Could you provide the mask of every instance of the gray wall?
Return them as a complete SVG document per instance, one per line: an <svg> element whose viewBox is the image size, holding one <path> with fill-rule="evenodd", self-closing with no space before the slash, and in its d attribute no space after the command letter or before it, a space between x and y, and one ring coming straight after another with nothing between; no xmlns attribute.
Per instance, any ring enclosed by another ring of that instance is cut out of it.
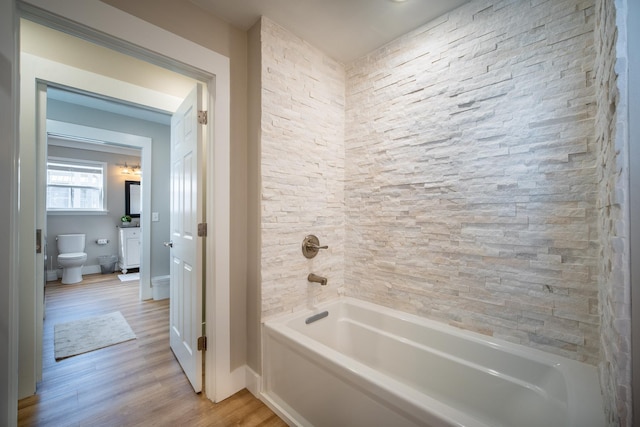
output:
<svg viewBox="0 0 640 427"><path fill-rule="evenodd" d="M151 260L150 273L151 277L169 275L169 250L163 246L163 242L168 240L169 234L169 179L170 145L170 126L104 112L74 105L54 100L48 100L47 118L60 121L148 137L152 139L151 203L151 212L159 212L159 222L151 222ZM110 253L117 253L116 239L109 245ZM124 200L122 200L122 208L113 214L118 217L124 213ZM95 223L95 219L85 217L88 224ZM89 257L89 262L97 264L97 259ZM86 241L90 242L89 235ZM49 230L48 235L53 235Z"/></svg>

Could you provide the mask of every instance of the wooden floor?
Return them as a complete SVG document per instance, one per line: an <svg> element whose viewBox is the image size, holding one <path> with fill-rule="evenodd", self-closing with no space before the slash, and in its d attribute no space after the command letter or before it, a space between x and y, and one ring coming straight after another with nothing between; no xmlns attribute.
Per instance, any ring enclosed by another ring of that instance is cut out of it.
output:
<svg viewBox="0 0 640 427"><path fill-rule="evenodd" d="M245 389L217 405L194 392L169 348L169 301L138 301L138 281L120 282L116 275L87 275L83 282L75 285L47 284L44 291L46 299L43 352L43 380L38 387L37 394L19 401L18 426L263 426L287 426L272 411ZM53 346L53 324L108 313L120 310L138 338L137 339L55 362Z"/></svg>

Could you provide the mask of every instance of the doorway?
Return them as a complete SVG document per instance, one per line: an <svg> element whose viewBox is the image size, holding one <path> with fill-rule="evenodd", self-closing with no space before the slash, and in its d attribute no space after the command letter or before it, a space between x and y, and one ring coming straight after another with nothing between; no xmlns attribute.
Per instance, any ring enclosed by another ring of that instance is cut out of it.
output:
<svg viewBox="0 0 640 427"><path fill-rule="evenodd" d="M49 117L46 121L46 134L39 143L39 172L47 169L46 158L55 155L103 162L107 170L103 196L106 207L104 211L70 216L64 211L58 214L47 211L42 233L47 235L47 248L55 244L54 237L59 232L81 232L87 234L86 251L88 258L84 268L86 273L97 273L101 271L97 261L99 256L120 255L118 242L120 219L126 212L126 183L129 178L142 183L141 208L148 215L138 215L133 224L145 231L142 235L140 246L142 255L139 260L141 278L140 282L139 299L151 299L150 284L151 278L169 275L168 252L162 245L169 233L169 201L161 189L169 186L169 178L163 172L169 165L170 115L141 109L112 99L96 98L91 94L76 93L49 86L41 89L47 92L46 110ZM48 230L48 225L53 222L57 229ZM37 181L39 186L45 186L44 178ZM40 201L40 210L44 210L44 201ZM135 165L137 174L129 171ZM54 145L52 153L46 148ZM38 194L44 196L44 191L39 189ZM53 267L49 260L47 268ZM46 109L39 104L39 110Z"/></svg>
<svg viewBox="0 0 640 427"><path fill-rule="evenodd" d="M130 18L122 12L115 12L99 2L84 2L77 8L69 3L57 5L44 2L38 6L45 16L38 16L38 20L48 22L50 15L73 17L80 10L82 16L75 18L80 25L65 22L62 27L88 35L84 39L115 41L105 33L118 40L135 39L130 42L119 42L128 49L138 43L137 53L149 48L148 57L155 57L160 63L167 63L175 69L187 70L186 74L202 77L209 89L208 103L212 109L212 126L208 129L206 137L211 148L207 153L207 163L213 166L207 181L216 183L207 187L207 222L215 237L206 241L208 253L217 253L212 257L213 273L205 278L207 293L212 299L209 312L216 320L207 321L209 334L216 339L209 342L209 350L205 355L211 375L207 375L207 394L210 399L218 401L244 387L244 367L232 367L230 360L229 255L225 249L229 247L229 76L228 59L185 40L169 36L150 24L140 23L135 26L135 34L124 36L119 33L129 28L121 23ZM21 92L21 117L23 123L36 123L34 82L51 82L66 87L74 87L142 105L150 105L165 111L174 111L179 97L82 70L23 52L21 57L23 69ZM34 349L38 334L30 331L37 329L38 309L32 302L40 300L34 279L34 286L25 286L20 298L20 396L33 394L39 373L38 354ZM26 169L35 165L35 154L27 141L34 141L36 130L25 124L21 133L21 160ZM35 219L25 215L21 217L20 236L28 242L34 234ZM20 270L21 282L31 283L29 274L22 275L31 263L32 269L36 261L27 243ZM34 193L33 183L22 180L21 190L22 200L30 200ZM105 8L109 9L106 14L118 16L105 19ZM100 27L98 33L91 29ZM181 68L180 64L188 64Z"/></svg>

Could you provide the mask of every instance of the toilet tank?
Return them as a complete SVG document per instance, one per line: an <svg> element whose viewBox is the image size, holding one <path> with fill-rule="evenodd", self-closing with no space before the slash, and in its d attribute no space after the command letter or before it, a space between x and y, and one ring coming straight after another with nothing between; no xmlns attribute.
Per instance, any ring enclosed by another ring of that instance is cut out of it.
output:
<svg viewBox="0 0 640 427"><path fill-rule="evenodd" d="M63 234L56 237L57 243L58 253L79 253L84 252L85 246L85 234Z"/></svg>

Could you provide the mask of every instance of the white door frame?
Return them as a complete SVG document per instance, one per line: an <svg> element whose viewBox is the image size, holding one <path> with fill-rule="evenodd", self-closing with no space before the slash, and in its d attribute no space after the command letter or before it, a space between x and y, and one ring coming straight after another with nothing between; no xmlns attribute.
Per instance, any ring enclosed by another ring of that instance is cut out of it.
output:
<svg viewBox="0 0 640 427"><path fill-rule="evenodd" d="M0 238L4 243L0 249L0 274L4 279L4 284L0 288L0 335L7 338L0 347L0 425L11 427L17 424L18 364L19 289L17 261L19 260L17 227L19 223L18 218L19 153L18 140L19 74L18 29L14 2L0 2L0 56L3 60L2 68L3 88L0 92L0 127L3 131L0 135L0 197L3 201L0 207Z"/></svg>
<svg viewBox="0 0 640 427"><path fill-rule="evenodd" d="M23 53L21 57L21 148L21 163L26 171L21 182L21 192L24 205L31 203L35 223L30 223L26 208L21 215L21 239L33 232L43 220L40 216L47 216L43 206L36 202L36 197L43 201L44 183L38 181L32 171L43 171L46 167L46 159L42 156L47 133L57 133L63 135L74 135L84 139L94 139L96 134L91 132L91 128L52 121L47 122L45 117L46 93L43 87L50 85L69 87L114 98L126 96L123 100L170 111L180 103L181 99L79 69L29 54ZM31 245L21 245L20 272L21 283L33 283L33 287L23 286L20 291L21 296L20 311L20 366L19 398L35 393L36 382L42 379L42 341L43 337L42 322L44 309L43 300L44 283L35 272L44 266L40 256L36 256ZM142 149L142 160L143 174L151 170L151 139L121 134L105 130L99 130L100 135L108 142L131 145ZM150 233L143 233L143 239L146 247L143 253L143 263L147 268L141 268L140 298L149 300L152 296L150 272ZM142 226L149 230L151 224L149 216L142 216ZM144 208L150 211L150 195Z"/></svg>
<svg viewBox="0 0 640 427"><path fill-rule="evenodd" d="M97 43L129 52L136 52L141 59L153 58L154 62L180 68L188 75L197 75L207 83L209 95L208 103L213 126L208 126L207 144L211 149L207 150L206 213L210 231L206 246L208 257L213 267L206 272L205 287L207 298L206 331L212 348L205 355L206 366L205 387L208 397L217 402L245 387L245 366L232 369L230 354L230 259L229 255L230 237L229 231L230 215L230 79L229 58L189 41L149 23L96 0L25 0L19 4L25 13L38 16L39 22L72 30ZM109 94L113 97L128 100L124 92L122 96Z"/></svg>

